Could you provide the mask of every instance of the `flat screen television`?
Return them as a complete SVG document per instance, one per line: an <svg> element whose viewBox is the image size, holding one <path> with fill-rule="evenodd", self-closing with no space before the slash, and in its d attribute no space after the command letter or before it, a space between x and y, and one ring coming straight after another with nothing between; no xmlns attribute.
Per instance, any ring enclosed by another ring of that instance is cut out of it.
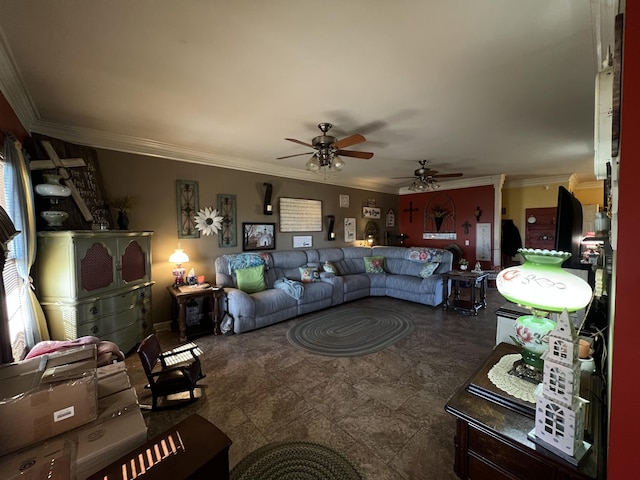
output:
<svg viewBox="0 0 640 480"><path fill-rule="evenodd" d="M574 197L565 187L560 186L558 190L558 196L556 218L555 250L569 252L573 255L563 263L563 267L568 268L580 268L581 242L583 235L583 225L582 206L579 200Z"/></svg>

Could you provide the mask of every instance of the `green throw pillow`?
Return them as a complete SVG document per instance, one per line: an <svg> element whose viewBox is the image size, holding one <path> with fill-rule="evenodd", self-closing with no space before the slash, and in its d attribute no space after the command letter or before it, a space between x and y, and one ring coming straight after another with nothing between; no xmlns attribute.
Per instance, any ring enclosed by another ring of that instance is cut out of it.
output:
<svg viewBox="0 0 640 480"><path fill-rule="evenodd" d="M433 274L436 269L438 268L439 264L440 263L435 262L433 263L427 263L422 269L420 273L420 277L425 278L426 278Z"/></svg>
<svg viewBox="0 0 640 480"><path fill-rule="evenodd" d="M302 283L310 283L320 281L320 277L318 267L313 266L313 267L308 266L306 267L299 267L299 270Z"/></svg>
<svg viewBox="0 0 640 480"><path fill-rule="evenodd" d="M264 265L261 265L253 267L235 270L238 288L247 293L253 293L265 290L266 286L264 280Z"/></svg>
<svg viewBox="0 0 640 480"><path fill-rule="evenodd" d="M370 257L364 257L365 269L365 273L385 273L384 264L385 260L385 256L374 256Z"/></svg>

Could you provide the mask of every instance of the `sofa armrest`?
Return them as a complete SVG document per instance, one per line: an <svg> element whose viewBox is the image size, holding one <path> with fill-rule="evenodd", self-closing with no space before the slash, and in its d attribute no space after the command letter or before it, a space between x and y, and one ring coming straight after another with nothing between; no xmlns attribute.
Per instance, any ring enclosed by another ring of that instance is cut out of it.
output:
<svg viewBox="0 0 640 480"><path fill-rule="evenodd" d="M244 316L255 316L255 304L251 296L242 290L235 288L224 288L227 299L227 311L233 318L237 318L240 313Z"/></svg>

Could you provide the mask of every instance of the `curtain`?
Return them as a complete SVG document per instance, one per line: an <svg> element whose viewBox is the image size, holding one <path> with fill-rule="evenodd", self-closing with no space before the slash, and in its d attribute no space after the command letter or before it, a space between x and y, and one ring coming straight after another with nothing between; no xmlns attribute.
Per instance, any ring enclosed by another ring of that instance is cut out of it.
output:
<svg viewBox="0 0 640 480"><path fill-rule="evenodd" d="M4 185L10 187L5 193L7 212L18 230L23 232L13 240L12 248L16 263L16 268L20 281L20 297L23 313L25 340L27 349L33 347L37 342L50 339L43 311L34 293L30 274L36 255L36 231L35 210L30 170L21 144L13 134L5 131L4 138L5 147L4 172Z"/></svg>

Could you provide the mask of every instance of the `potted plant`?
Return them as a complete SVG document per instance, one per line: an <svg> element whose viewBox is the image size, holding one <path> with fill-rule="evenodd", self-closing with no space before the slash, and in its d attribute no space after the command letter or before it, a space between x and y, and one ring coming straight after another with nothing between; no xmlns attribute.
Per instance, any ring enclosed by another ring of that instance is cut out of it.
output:
<svg viewBox="0 0 640 480"><path fill-rule="evenodd" d="M460 270L464 270L463 271L468 269L469 261L464 258L462 258L458 261Z"/></svg>

